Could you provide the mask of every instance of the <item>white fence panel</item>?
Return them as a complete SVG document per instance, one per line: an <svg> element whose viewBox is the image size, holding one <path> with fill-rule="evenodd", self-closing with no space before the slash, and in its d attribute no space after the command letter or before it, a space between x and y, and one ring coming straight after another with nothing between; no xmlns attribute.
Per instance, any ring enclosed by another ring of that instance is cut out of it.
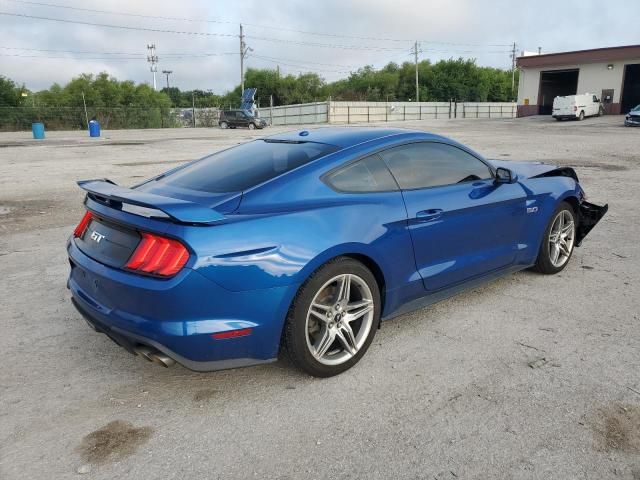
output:
<svg viewBox="0 0 640 480"><path fill-rule="evenodd" d="M516 103L508 102L464 102L458 104L458 117L467 118L516 118L517 108Z"/></svg>
<svg viewBox="0 0 640 480"><path fill-rule="evenodd" d="M509 102L393 102L356 102L333 101L273 107L259 108L260 116L272 125L335 124L346 124L420 120L446 118L515 118L517 110L516 104Z"/></svg>
<svg viewBox="0 0 640 480"><path fill-rule="evenodd" d="M264 119L271 125L292 125L307 124L328 123L328 107L327 102L317 102L313 103L263 108L259 108L260 117Z"/></svg>
<svg viewBox="0 0 640 480"><path fill-rule="evenodd" d="M367 123L393 121L416 120L439 118L449 118L451 110L451 104L445 102L330 102L330 112L329 123L336 124Z"/></svg>

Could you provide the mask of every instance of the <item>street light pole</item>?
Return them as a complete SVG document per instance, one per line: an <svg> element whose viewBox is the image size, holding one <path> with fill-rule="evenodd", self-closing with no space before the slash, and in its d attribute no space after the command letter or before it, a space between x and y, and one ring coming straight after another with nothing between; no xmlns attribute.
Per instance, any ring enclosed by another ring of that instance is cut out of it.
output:
<svg viewBox="0 0 640 480"><path fill-rule="evenodd" d="M168 91L170 87L169 84L169 75L173 73L173 71L171 70L163 70L162 73L166 75L166 81L167 89Z"/></svg>

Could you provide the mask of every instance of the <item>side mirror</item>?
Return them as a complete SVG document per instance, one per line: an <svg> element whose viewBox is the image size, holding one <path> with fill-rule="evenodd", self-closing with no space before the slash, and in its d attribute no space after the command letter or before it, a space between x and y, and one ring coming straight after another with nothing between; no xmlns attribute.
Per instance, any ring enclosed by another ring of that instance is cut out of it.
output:
<svg viewBox="0 0 640 480"><path fill-rule="evenodd" d="M506 168L502 167L498 167L496 170L495 179L495 184L511 184L516 183L517 177L512 171Z"/></svg>

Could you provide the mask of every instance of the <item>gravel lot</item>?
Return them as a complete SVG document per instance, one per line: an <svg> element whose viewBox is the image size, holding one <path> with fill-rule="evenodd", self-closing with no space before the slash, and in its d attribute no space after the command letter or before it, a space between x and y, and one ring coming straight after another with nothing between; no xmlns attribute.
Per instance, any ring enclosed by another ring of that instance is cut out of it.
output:
<svg viewBox="0 0 640 480"><path fill-rule="evenodd" d="M435 120L397 124L451 136L491 158L540 160L575 166L591 201L610 204L609 213L584 242L562 274L550 277L527 272L512 275L444 302L385 323L363 361L345 374L321 381L299 373L285 361L247 369L198 374L177 366L166 370L126 353L104 336L91 331L71 305L65 285L68 271L64 242L81 216L82 194L74 181L103 176L126 185L213 151L263 135L245 130L192 129L103 132L102 139L89 139L84 132L48 132L45 142L32 141L29 133L0 133L0 350L3 366L0 376L0 479L126 478L248 478L593 479L640 479L640 129L623 128L621 116L558 123L544 117L513 120Z"/></svg>

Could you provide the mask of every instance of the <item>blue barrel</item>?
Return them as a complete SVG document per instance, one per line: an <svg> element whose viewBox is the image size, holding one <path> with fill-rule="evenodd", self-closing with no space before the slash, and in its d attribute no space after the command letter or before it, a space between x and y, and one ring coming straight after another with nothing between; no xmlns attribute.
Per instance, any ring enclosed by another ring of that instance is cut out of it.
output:
<svg viewBox="0 0 640 480"><path fill-rule="evenodd" d="M32 123L32 130L33 138L36 139L44 139L45 137L45 128L43 123Z"/></svg>
<svg viewBox="0 0 640 480"><path fill-rule="evenodd" d="M89 133L90 137L100 137L100 126L99 122L95 120L91 120L89 123Z"/></svg>

